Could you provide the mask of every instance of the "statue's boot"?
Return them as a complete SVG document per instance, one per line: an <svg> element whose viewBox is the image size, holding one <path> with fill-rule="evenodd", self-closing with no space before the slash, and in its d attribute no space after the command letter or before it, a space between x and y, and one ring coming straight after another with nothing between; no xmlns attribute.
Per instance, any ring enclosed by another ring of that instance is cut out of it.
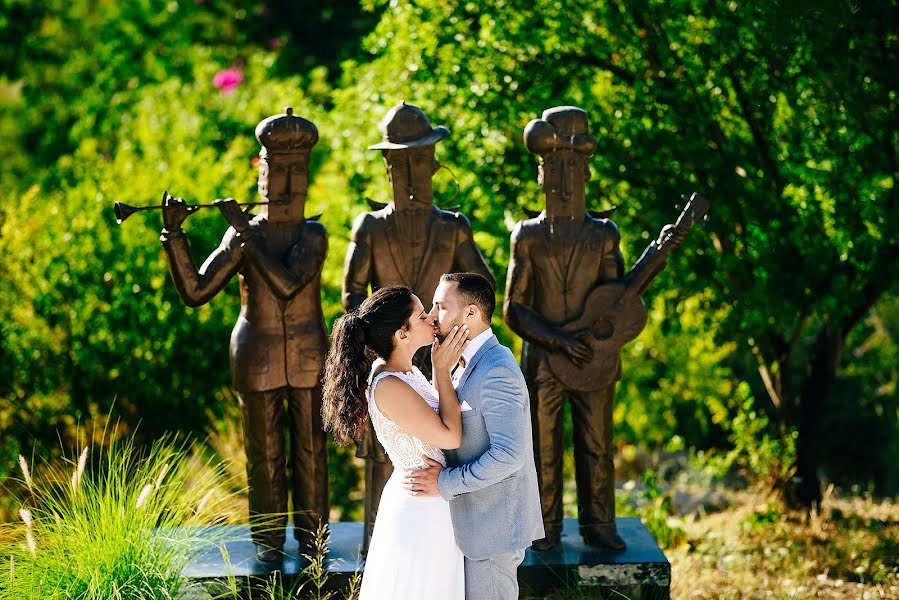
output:
<svg viewBox="0 0 899 600"><path fill-rule="evenodd" d="M258 561L269 563L277 562L282 560L284 555L282 549L270 547L262 544L255 544L256 552L256 557Z"/></svg>
<svg viewBox="0 0 899 600"><path fill-rule="evenodd" d="M560 536L556 535L548 536L534 541L531 546L532 550L540 552L551 550L559 546L561 542Z"/></svg>
<svg viewBox="0 0 899 600"><path fill-rule="evenodd" d="M583 538L585 543L592 546L596 546L606 548L618 552L626 549L626 545L624 541L618 533L616 528L613 526L609 528L604 528L587 532L582 532Z"/></svg>

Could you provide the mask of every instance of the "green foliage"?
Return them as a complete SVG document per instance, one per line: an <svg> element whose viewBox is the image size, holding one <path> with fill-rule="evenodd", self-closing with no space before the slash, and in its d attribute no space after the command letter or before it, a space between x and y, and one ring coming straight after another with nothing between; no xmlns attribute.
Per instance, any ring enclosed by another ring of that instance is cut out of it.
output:
<svg viewBox="0 0 899 600"><path fill-rule="evenodd" d="M730 447L718 453L714 450L700 457L700 465L712 469L720 478L737 469L754 481L763 481L774 487L781 487L793 477L795 470L797 431L781 435L773 434L769 418L755 408L755 402L744 382L738 386L733 396L724 404L713 403L713 419L721 423L728 434Z"/></svg>
<svg viewBox="0 0 899 600"><path fill-rule="evenodd" d="M781 521L783 511L781 506L775 501L770 501L762 505L758 506L743 519L739 525L746 530L752 532L757 532L766 528L771 525Z"/></svg>
<svg viewBox="0 0 899 600"><path fill-rule="evenodd" d="M331 505L332 514L336 513L339 521L360 521L364 519L364 504L363 461L355 457L355 445L337 445L332 442L329 446L329 474Z"/></svg>
<svg viewBox="0 0 899 600"><path fill-rule="evenodd" d="M622 356L624 375L617 392L615 405L616 439L633 444L645 444L656 448L663 447L677 435L690 448L706 448L725 444L731 401L736 392L735 374L728 364L735 351L735 343L718 343L715 338L715 324L729 312L727 308L713 307L709 291L681 299L676 288L655 294L647 305L649 315L647 327L636 341L624 348Z"/></svg>
<svg viewBox="0 0 899 600"><path fill-rule="evenodd" d="M28 109L19 114L25 150L41 165L50 166L57 158L75 151L86 139L94 139L102 151L110 151L123 139L130 136L130 130L121 120L141 98L144 86L161 83L173 77L188 82L197 76L198 55L206 54L204 63L226 66L236 60L247 43L242 24L247 11L234 11L229 2L164 2L157 0L121 3L107 2L26 2L18 3L32 18L7 31L21 40L3 66L5 71L14 73L24 81L23 102ZM45 173L38 169L23 174L29 181Z"/></svg>
<svg viewBox="0 0 899 600"><path fill-rule="evenodd" d="M115 224L111 203L156 204L165 189L194 203L209 202L218 197L254 198L256 173L252 162L259 149L252 130L260 119L288 105L319 123L323 112L300 93L301 81L296 76L269 80L276 54L247 47L241 60L244 83L228 95L213 86L214 74L236 60L235 49L212 45L234 37L223 24L222 7L186 3L172 14L153 3L87 7L75 5L64 11L48 6L41 27L65 31L61 38L32 31L23 51L29 59L22 68L23 93L10 120L20 141L33 138L32 124L51 138L45 149L30 147L29 174L16 173L19 163L6 164L0 179L17 183L4 189L0 242L5 259L0 269L0 304L8 308L0 332L0 425L5 435L0 474L4 474L19 453L30 454L35 440L52 441L61 438L63 448L73 448L77 424L103 420L114 400L126 431L141 421L141 439L153 439L166 430L204 431L209 415L221 419L234 396L224 393L229 383L227 343L239 306L236 282L210 304L194 309L184 307L169 280L166 260L157 241L161 221L157 213L136 214L121 226ZM192 217L186 226L197 264L217 245L228 224L212 209ZM308 215L325 211L347 229L352 216L327 193L341 190L327 166L321 179L313 182ZM332 238L324 294L328 320L339 314L340 271L346 234ZM148 58L162 65L159 69L136 68L126 51L143 52L144 37L160 33L167 47ZM329 155L326 145L316 149L312 166L314 175ZM90 41L87 48L66 55L62 51L80 36ZM98 74L85 59L93 54L107 58ZM217 30L222 37L192 36L196 29ZM41 87L52 69L60 79L53 86ZM39 444L38 452L46 456L61 449ZM353 506L346 495L337 498L337 505ZM45 103L66 112L49 114ZM112 95L108 87L123 87Z"/></svg>
<svg viewBox="0 0 899 600"><path fill-rule="evenodd" d="M675 509L671 490L664 491L659 487L657 475L652 469L647 469L642 472L641 483L637 485L635 490L629 486L616 492L615 500L616 506L616 516L621 517L638 517L662 549L669 550L677 547L686 541L686 535Z"/></svg>
<svg viewBox="0 0 899 600"><path fill-rule="evenodd" d="M835 483L847 486L859 484L863 487L870 485L889 494L890 490L899 490L899 469L895 469L895 457L899 456L899 359L899 295L883 298L874 308L863 323L852 332L847 341L847 350L834 393L823 406L824 431L839 431L840 434L822 439L822 452L829 467L829 474ZM847 440L852 442L852 453L846 451Z"/></svg>
<svg viewBox="0 0 899 600"><path fill-rule="evenodd" d="M185 309L167 278L167 263L157 243L158 215L135 215L122 226L116 225L110 208L114 199L139 204L156 202L163 187L197 202L230 195L245 197L253 184L251 159L257 150L249 134L253 125L243 123L244 134L220 143L217 130L234 123L235 115L264 114L267 99L238 92L224 100L208 83L184 84L174 81L144 89L144 97L127 120L131 134L108 159L91 141L83 142L74 156L59 160L58 169L73 182L61 189L34 185L17 199L17 210L9 215L0 232L6 257L0 293L13 311L4 327L4 396L19 400L20 422L45 425L49 428L67 427L106 412L113 397L132 426L140 417L150 437L170 427L171 414L179 414L178 427L201 430L207 408L221 415L217 403L228 380L227 338L238 308L233 287L224 298L197 309ZM214 248L226 227L219 216L206 211L186 225L195 251L200 256ZM286 81L271 92L288 97L296 82ZM19 438L24 442L37 433L42 440L53 436L30 430ZM44 410L50 422L34 414ZM190 341L219 340L209 344Z"/></svg>
<svg viewBox="0 0 899 600"><path fill-rule="evenodd" d="M355 169L348 178L360 196L372 192L380 178L349 131L359 122L375 122L385 107L402 98L420 104L436 123L448 123L455 133L438 148L438 158L457 168L462 189L458 202L473 219L490 262L501 276L507 264L508 227L521 216L520 207L540 207L534 157L527 154L520 140L524 124L549 106L572 103L587 110L601 148L592 159L591 208L615 206L626 258L636 257L662 224L677 216L672 206L679 194L698 188L713 202L706 231L695 231L654 288L659 296L683 298L681 326L662 324L653 349L669 360L657 364L634 344L626 368L617 416L634 437L650 430L650 440L667 434L675 418L701 446L721 440L721 432L702 424L709 411L702 403L722 401L740 381L750 384L756 412L770 417L764 435L779 437L783 448L801 427L800 413L817 414L829 386L817 387L806 378L823 342L841 342L880 297L895 291L899 250L889 225L899 220L895 174L897 161L895 85L897 5L893 2L853 8L830 4L820 9L695 2L522 2L514 0L457 4L425 0L416 2L371 2L383 18L364 44L372 59L346 63L332 114L337 121L336 158ZM657 405L646 411L641 400L656 390L660 381L666 386L655 395L678 405L673 418ZM685 356L683 350L710 344L715 351ZM812 376L825 382L834 373L826 367Z"/></svg>
<svg viewBox="0 0 899 600"><path fill-rule="evenodd" d="M550 106L573 103L587 110L601 148L591 160L590 208L615 207L625 257L630 265L662 225L675 219L677 196L697 188L712 201L709 223L691 234L646 297L651 319L641 337L623 350L624 372L615 406L616 434L623 443L661 447L676 439L696 449L719 449L726 463L778 481L793 476L802 406L817 407L819 446L828 474L841 482L873 481L885 492L897 490L896 343L896 241L890 226L899 220L896 178L896 3L789 7L697 2L522 2L365 1L366 15L342 2L312 12L282 3L240 4L226 0L109 2L1 0L0 55L0 254L0 387L0 476L39 439L74 448L77 424L103 420L115 398L125 433L142 420L141 435L152 438L169 429L203 431L209 417L228 415L227 340L238 310L236 285L200 309L186 309L177 298L158 244L159 215L138 214L121 226L113 224L111 202L156 203L164 189L198 203L232 195L242 201L255 196L253 126L288 104L318 124L322 142L314 149L307 215L322 213L331 242L323 276L323 305L329 325L341 312L339 295L350 224L367 197L385 202L389 191L380 154L364 148L380 138L374 124L401 98L416 104L454 133L437 146L437 158L458 177L459 195L449 170L436 174L437 204L462 207L503 291L510 232L526 208L542 208L536 162L520 142L524 125ZM844 344L838 377L826 399L802 394L822 333L830 327ZM350 451L332 454L333 505L346 517L359 514L359 474ZM227 225L215 211L202 211L185 225L198 263L215 247ZM240 68L245 81L229 94L214 87L213 76L227 67ZM504 342L519 343L496 315L493 325ZM866 439L847 452L844 439ZM377 23L359 48L357 38Z"/></svg>
<svg viewBox="0 0 899 600"><path fill-rule="evenodd" d="M215 511L211 498L216 480L214 466L198 479L189 461L185 446L164 438L139 452L128 439L94 455L85 447L70 471L52 467L35 469L34 478L23 472L30 497L19 513L22 522L5 526L12 542L4 542L0 550L0 599L70 599L87 600L138 598L175 598L186 582L180 576L185 565L216 543L215 534L202 527Z"/></svg>

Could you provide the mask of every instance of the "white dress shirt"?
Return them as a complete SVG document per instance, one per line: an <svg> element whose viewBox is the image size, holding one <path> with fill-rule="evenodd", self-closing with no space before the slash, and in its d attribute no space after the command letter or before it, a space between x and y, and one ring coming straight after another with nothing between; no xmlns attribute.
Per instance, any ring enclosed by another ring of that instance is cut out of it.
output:
<svg viewBox="0 0 899 600"><path fill-rule="evenodd" d="M478 335L469 342L462 354L464 360L465 368L461 365L454 370L452 376L452 383L455 388L457 386L464 372L471 360L484 343L493 337L492 328L488 328Z"/></svg>

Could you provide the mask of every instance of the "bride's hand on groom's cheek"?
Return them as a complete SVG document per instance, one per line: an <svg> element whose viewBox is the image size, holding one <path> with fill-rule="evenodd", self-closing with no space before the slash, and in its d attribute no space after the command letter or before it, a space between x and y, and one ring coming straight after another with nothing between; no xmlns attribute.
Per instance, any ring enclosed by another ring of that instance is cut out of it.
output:
<svg viewBox="0 0 899 600"><path fill-rule="evenodd" d="M438 478L442 468L441 464L427 457L423 457L430 467L414 471L407 472L404 477L403 486L411 495L418 496L439 496Z"/></svg>
<svg viewBox="0 0 899 600"><path fill-rule="evenodd" d="M442 342L437 338L432 345L432 366L434 371L443 371L450 372L456 367L463 352L470 340L468 340L469 329L467 325L460 326L455 326Z"/></svg>

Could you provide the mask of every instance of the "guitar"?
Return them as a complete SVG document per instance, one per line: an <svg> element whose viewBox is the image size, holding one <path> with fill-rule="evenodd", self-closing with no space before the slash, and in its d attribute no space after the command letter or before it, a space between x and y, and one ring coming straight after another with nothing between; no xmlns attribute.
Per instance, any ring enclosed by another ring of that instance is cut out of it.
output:
<svg viewBox="0 0 899 600"><path fill-rule="evenodd" d="M704 218L709 208L709 201L694 193L673 226L665 226L657 240L652 241L631 270L620 280L600 284L587 296L580 316L559 326L568 333L587 332L582 339L592 348L592 359L581 367L573 363L566 354L559 352L550 354L548 360L551 370L568 388L578 391L596 390L613 383L619 369L619 349L637 337L646 325L647 313L642 296L649 284L664 268L669 252L679 244L697 220Z"/></svg>

